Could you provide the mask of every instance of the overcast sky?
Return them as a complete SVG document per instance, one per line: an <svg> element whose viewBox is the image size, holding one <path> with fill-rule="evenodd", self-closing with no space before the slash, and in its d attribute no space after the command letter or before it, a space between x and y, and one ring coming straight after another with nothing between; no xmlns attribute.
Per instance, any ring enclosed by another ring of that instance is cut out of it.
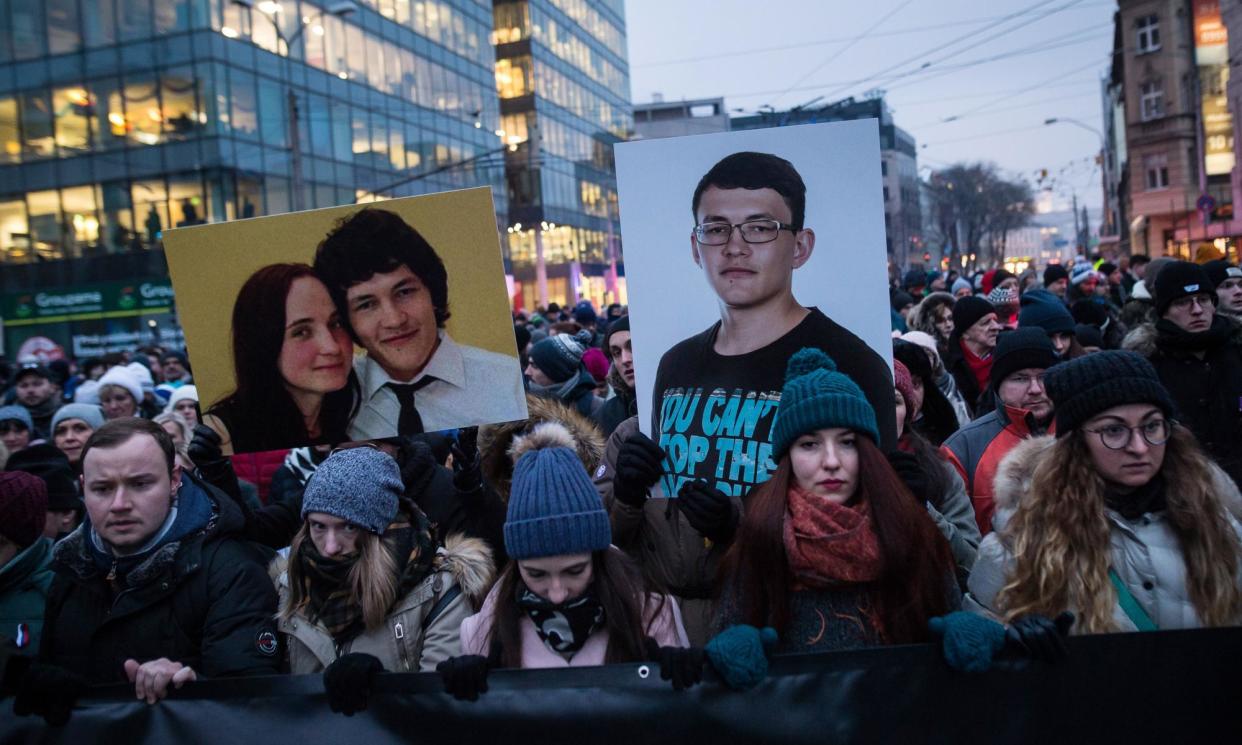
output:
<svg viewBox="0 0 1242 745"><path fill-rule="evenodd" d="M959 161L986 160L995 162L1009 175L1026 177L1035 187L1034 174L1045 167L1066 204L1072 191L1093 208L1101 204L1100 172L1093 159L1100 146L1099 135L1073 124L1043 125L1046 118L1073 118L1096 130L1102 129L1100 79L1106 73L1111 52L1114 3L1097 0L885 0L849 3L831 0L625 0L633 102L649 103L657 92L667 100L724 97L727 107L752 112L767 104L783 110L821 97L820 104L883 88L896 124L916 137L920 167L936 168Z"/></svg>

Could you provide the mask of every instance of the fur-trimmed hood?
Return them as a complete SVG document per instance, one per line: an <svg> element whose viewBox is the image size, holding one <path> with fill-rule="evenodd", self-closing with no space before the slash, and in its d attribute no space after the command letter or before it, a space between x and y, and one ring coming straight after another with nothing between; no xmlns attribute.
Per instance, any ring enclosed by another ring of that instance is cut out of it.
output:
<svg viewBox="0 0 1242 745"><path fill-rule="evenodd" d="M1053 435L1044 435L1023 440L1010 450L1002 459L998 466L994 482L994 497L996 508L993 520L993 528L998 531L1012 516L1021 498L1030 488L1034 472L1057 440Z"/></svg>
<svg viewBox="0 0 1242 745"><path fill-rule="evenodd" d="M561 401L527 394L529 420L480 427L478 440L483 475L489 485L507 502L513 473L513 460L510 455L514 439L531 431L539 423L552 421L561 423L572 438L572 446L588 473L593 473L603 459L606 441L594 423L571 406Z"/></svg>

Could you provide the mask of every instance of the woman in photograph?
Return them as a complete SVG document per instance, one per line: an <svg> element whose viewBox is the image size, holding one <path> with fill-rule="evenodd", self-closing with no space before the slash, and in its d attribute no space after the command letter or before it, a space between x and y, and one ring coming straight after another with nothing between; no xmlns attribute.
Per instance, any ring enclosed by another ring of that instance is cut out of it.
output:
<svg viewBox="0 0 1242 745"><path fill-rule="evenodd" d="M352 371L352 345L325 286L306 264L273 264L257 270L241 288L233 308L232 335L236 391L209 409L202 419L220 435L223 453L263 451L294 446L345 441L347 427L356 396L357 383Z"/></svg>

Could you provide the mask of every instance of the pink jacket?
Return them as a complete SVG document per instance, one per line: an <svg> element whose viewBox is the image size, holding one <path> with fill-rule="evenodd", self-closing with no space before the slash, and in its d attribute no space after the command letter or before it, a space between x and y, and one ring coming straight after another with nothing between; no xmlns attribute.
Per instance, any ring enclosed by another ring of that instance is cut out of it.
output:
<svg viewBox="0 0 1242 745"><path fill-rule="evenodd" d="M520 620L523 669L600 666L604 664L607 645L607 631L601 630L591 635L581 650L568 661L558 653L548 648L538 636L534 623L524 615ZM486 655L499 582L487 596L479 612L462 620L460 630L463 655ZM648 634L662 646L688 647L689 643L675 598L665 596L665 601L658 616L648 621Z"/></svg>

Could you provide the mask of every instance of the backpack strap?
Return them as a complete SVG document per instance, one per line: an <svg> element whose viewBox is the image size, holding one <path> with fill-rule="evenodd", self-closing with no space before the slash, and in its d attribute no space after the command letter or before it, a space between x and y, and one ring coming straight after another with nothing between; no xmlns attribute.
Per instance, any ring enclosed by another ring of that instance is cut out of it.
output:
<svg viewBox="0 0 1242 745"><path fill-rule="evenodd" d="M421 625L422 632L425 634L428 629L432 624L461 593L461 589L459 585L455 583L445 593L440 596L424 618Z"/></svg>
<svg viewBox="0 0 1242 745"><path fill-rule="evenodd" d="M1110 568L1109 577L1118 595L1119 605L1128 618L1133 622L1138 631L1153 631L1158 630L1158 626L1140 605L1131 593L1114 569Z"/></svg>

